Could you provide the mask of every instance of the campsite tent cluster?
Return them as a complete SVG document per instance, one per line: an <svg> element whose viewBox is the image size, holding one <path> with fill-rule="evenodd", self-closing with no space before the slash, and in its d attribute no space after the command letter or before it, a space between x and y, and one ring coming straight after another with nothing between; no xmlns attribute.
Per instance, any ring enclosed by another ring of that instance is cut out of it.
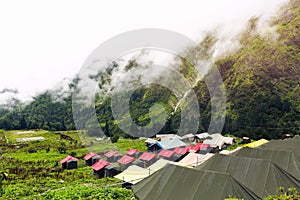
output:
<svg viewBox="0 0 300 200"><path fill-rule="evenodd" d="M84 157L87 166L92 166L95 176L100 178L107 177L113 177L118 174L118 178L131 184L136 182L135 180L131 181L131 177L141 180L163 167L168 163L184 166L191 166L195 167L209 158L213 155L210 152L217 148L223 148L215 145L213 149L210 144L204 144L204 140L198 138L198 143L195 143L197 136L190 134L183 137L175 135L165 135L164 137L160 136L160 140L148 139L145 141L148 148L148 152L140 152L135 149L128 150L124 155L112 150L103 154L98 154L91 152ZM71 156L69 156L61 161L64 169L70 169L77 168L77 161L78 159ZM213 140L213 137L217 137L222 134L212 134L211 137L205 137L205 140ZM190 145L193 141L194 145ZM136 173L136 176L132 175Z"/></svg>
<svg viewBox="0 0 300 200"><path fill-rule="evenodd" d="M110 151L104 154L96 154L92 152L85 156L86 165L92 166L95 175L100 178L105 177L114 177L120 179L124 187L132 189L138 199L200 199L224 199L229 197L233 197L247 199L260 199L266 196L276 194L279 187L300 189L300 141L299 137L283 140L261 140L244 145L244 148L240 148L233 151L226 151L224 147L233 143L233 139L217 134L208 135L204 134L198 136L192 135L184 137L174 136L161 136L160 141L152 139L147 139L146 144L148 148L148 152L140 152L135 149L130 149L123 155L114 151ZM77 167L74 163L77 159L69 156L61 161L64 168L68 169L68 162ZM187 145L193 141L199 142L193 145Z"/></svg>
<svg viewBox="0 0 300 200"><path fill-rule="evenodd" d="M209 159L194 168L187 168L170 164L159 170L136 184L132 187L135 194L141 200L159 199L224 199L230 197L249 199L261 199L269 195L275 195L279 187L287 188L293 188L300 189L300 141L298 136L292 139L282 140L272 140L266 143L262 142L260 146L255 144L255 148L246 147L234 152L230 155L216 154Z"/></svg>

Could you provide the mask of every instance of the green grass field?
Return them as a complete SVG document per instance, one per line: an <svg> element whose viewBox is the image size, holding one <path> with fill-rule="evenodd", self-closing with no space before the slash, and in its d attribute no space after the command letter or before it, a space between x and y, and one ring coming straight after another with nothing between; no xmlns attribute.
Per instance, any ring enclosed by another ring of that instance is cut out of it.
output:
<svg viewBox="0 0 300 200"><path fill-rule="evenodd" d="M108 140L98 141L90 139L93 145L87 148L84 147L79 136L76 131L60 132L71 137L73 141L61 139L59 134L54 133L42 130L33 130L32 132L23 134L16 134L16 132L26 132L22 130L4 131L0 129L0 151L2 154L0 157L0 172L4 172L8 179L2 181L2 196L0 199L104 199L104 194L106 199L135 199L131 191L121 188L120 185L108 188L104 191L104 186L120 182L119 180L111 178L98 179L94 178L92 167L85 167L85 161L81 158L93 149L96 152L106 152L110 150L114 150L119 152L124 153L131 148L135 148L141 151L146 151L144 141L127 139L120 138L118 142L112 143ZM75 155L79 160L78 169L70 170L62 170L59 161L69 154ZM17 142L16 138L39 137L41 136L45 138L43 141ZM66 152L59 152L58 147L64 147Z"/></svg>

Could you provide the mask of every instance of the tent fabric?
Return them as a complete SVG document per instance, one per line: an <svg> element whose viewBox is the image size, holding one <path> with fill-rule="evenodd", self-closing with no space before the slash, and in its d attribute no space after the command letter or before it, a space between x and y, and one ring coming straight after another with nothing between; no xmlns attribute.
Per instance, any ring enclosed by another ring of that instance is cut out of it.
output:
<svg viewBox="0 0 300 200"><path fill-rule="evenodd" d="M163 149L173 149L177 147L185 147L186 145L187 144L183 142L179 139L177 138L173 138L175 139L160 141L162 142L157 142L155 143Z"/></svg>
<svg viewBox="0 0 300 200"><path fill-rule="evenodd" d="M260 140L249 143L244 145L244 147L253 148L260 146L268 142L268 140L264 139L260 139Z"/></svg>
<svg viewBox="0 0 300 200"><path fill-rule="evenodd" d="M145 168L146 167L144 161L142 161L137 159L131 163L133 164L131 165L136 165L140 167Z"/></svg>
<svg viewBox="0 0 300 200"><path fill-rule="evenodd" d="M90 152L90 153L85 156L84 155L84 160L88 160L95 156L96 156L98 155L92 152Z"/></svg>
<svg viewBox="0 0 300 200"><path fill-rule="evenodd" d="M146 138L148 139L144 142L150 144L154 144L158 141L150 138Z"/></svg>
<svg viewBox="0 0 300 200"><path fill-rule="evenodd" d="M146 177L153 173L153 172L148 169L145 169L141 167L135 165L131 165L125 170L121 173L113 177L115 177L116 178L132 184L138 183L140 181Z"/></svg>
<svg viewBox="0 0 300 200"><path fill-rule="evenodd" d="M243 148L244 147L237 147L236 149L232 150L223 150L218 153L223 154L228 155L233 154Z"/></svg>
<svg viewBox="0 0 300 200"><path fill-rule="evenodd" d="M162 157L170 158L174 153L174 151L166 150L168 149L164 149L161 151L160 152L158 155Z"/></svg>
<svg viewBox="0 0 300 200"><path fill-rule="evenodd" d="M111 150L111 151L108 152L103 155L108 158L112 157L117 154L119 154L119 153Z"/></svg>
<svg viewBox="0 0 300 200"><path fill-rule="evenodd" d="M101 160L97 161L93 166L92 164L92 168L96 171L98 171L102 169L108 165L110 164L110 163L104 160Z"/></svg>
<svg viewBox="0 0 300 200"><path fill-rule="evenodd" d="M196 168L196 169L213 171L225 173L229 174L238 181L244 185L252 191L261 198L265 197L269 195L276 195L278 187L283 187L286 189L293 187L299 190L300 188L300 181L295 178L281 168L276 165L272 162L268 160L250 158L227 155L217 154Z"/></svg>
<svg viewBox="0 0 300 200"><path fill-rule="evenodd" d="M175 134L156 134L156 138L159 138L161 140L159 141L169 140L175 137Z"/></svg>
<svg viewBox="0 0 300 200"><path fill-rule="evenodd" d="M190 133L191 134L186 134L182 136L182 139L189 138L194 138L196 136L194 134Z"/></svg>
<svg viewBox="0 0 300 200"><path fill-rule="evenodd" d="M146 178L133 186L133 193L141 200L148 200L187 199L191 200L206 199L224 199L230 197L234 197L246 199L258 199L258 196L227 174L207 171L201 171L173 165L167 165L167 166Z"/></svg>
<svg viewBox="0 0 300 200"><path fill-rule="evenodd" d="M300 151L300 141L296 139L288 139L284 140L272 140L267 143L266 143L259 147L259 148L268 149L274 149L289 150Z"/></svg>
<svg viewBox="0 0 300 200"><path fill-rule="evenodd" d="M210 145L208 144L198 143L194 146L188 146L188 151L192 152L196 152L200 150L201 149L206 149L210 147Z"/></svg>
<svg viewBox="0 0 300 200"><path fill-rule="evenodd" d="M123 180L132 184L134 184L149 176L150 175L163 168L167 165L170 164L181 166L185 166L186 165L176 162L174 162L163 159L159 159L153 164L146 168L147 169L134 165L132 165L130 166L120 174L114 177L122 180Z"/></svg>
<svg viewBox="0 0 300 200"><path fill-rule="evenodd" d="M123 157L116 161L118 162L118 163L126 165L134 161L136 159L127 155L124 155Z"/></svg>
<svg viewBox="0 0 300 200"><path fill-rule="evenodd" d="M139 158L140 160L149 161L153 160L155 157L156 159L156 156L158 155L154 154L148 152L144 152Z"/></svg>
<svg viewBox="0 0 300 200"><path fill-rule="evenodd" d="M180 155L185 155L188 151L188 149L186 148L178 147L174 149L174 153Z"/></svg>
<svg viewBox="0 0 300 200"><path fill-rule="evenodd" d="M203 155L203 154L192 153L192 152L190 153L183 158L183 159L179 161L179 163L184 164L188 166L197 166L199 165L213 156L215 154L209 153Z"/></svg>
<svg viewBox="0 0 300 200"><path fill-rule="evenodd" d="M78 161L78 159L69 155L68 156L60 161L61 164L65 163L69 161Z"/></svg>
<svg viewBox="0 0 300 200"><path fill-rule="evenodd" d="M205 144L208 144L213 147L218 147L220 150L221 148L224 144L231 144L229 145L233 144L233 138L229 137L225 137L220 134L221 133L217 133L215 134L211 134L210 137L212 139L206 139L202 142Z"/></svg>
<svg viewBox="0 0 300 200"><path fill-rule="evenodd" d="M296 135L291 139L294 140L300 140L300 135Z"/></svg>
<svg viewBox="0 0 300 200"><path fill-rule="evenodd" d="M233 153L233 155L242 157L255 158L269 160L283 169L299 180L300 180L300 161L292 151L277 150L263 149L256 148L252 149L248 148L242 148L242 149Z"/></svg>
<svg viewBox="0 0 300 200"><path fill-rule="evenodd" d="M272 140L265 144L257 148L265 149L269 149L284 150L291 151L296 155L297 159L300 159L300 141L296 139L288 139L284 140Z"/></svg>
<svg viewBox="0 0 300 200"><path fill-rule="evenodd" d="M191 133L190 134L186 134L181 137L181 140L184 142L190 142L194 141L195 137L195 135Z"/></svg>
<svg viewBox="0 0 300 200"><path fill-rule="evenodd" d="M169 164L181 166L187 166L187 165L183 163L175 162L163 159L160 159L158 160L153 164L146 168L147 169L153 172L155 172L161 169L167 165Z"/></svg>
<svg viewBox="0 0 300 200"><path fill-rule="evenodd" d="M202 134L197 134L195 135L198 139L203 140L209 138L210 138L210 134L208 133L200 133Z"/></svg>
<svg viewBox="0 0 300 200"><path fill-rule="evenodd" d="M128 155L132 155L138 152L138 150L132 148L125 153Z"/></svg>

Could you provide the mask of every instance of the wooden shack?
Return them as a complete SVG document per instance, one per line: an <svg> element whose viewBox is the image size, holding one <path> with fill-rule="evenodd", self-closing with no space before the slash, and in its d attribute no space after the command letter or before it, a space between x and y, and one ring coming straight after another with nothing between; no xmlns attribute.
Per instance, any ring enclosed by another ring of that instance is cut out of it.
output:
<svg viewBox="0 0 300 200"><path fill-rule="evenodd" d="M75 169L79 166L77 165L78 159L69 155L68 156L59 162L62 164L62 168L65 169Z"/></svg>
<svg viewBox="0 0 300 200"><path fill-rule="evenodd" d="M84 159L86 162L86 166L92 166L94 164L93 161L93 157L98 155L92 152L90 152L90 153L85 156L84 155Z"/></svg>

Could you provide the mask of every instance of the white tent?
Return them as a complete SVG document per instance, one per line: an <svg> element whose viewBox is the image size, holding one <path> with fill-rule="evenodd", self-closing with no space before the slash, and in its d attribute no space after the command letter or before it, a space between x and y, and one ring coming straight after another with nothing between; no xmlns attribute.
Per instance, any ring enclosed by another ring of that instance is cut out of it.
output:
<svg viewBox="0 0 300 200"><path fill-rule="evenodd" d="M198 134L194 135L199 139L202 140L210 138L210 134L208 133L200 133L202 134Z"/></svg>
<svg viewBox="0 0 300 200"><path fill-rule="evenodd" d="M221 133L217 133L215 134L211 134L210 137L212 139L206 139L202 142L205 144L209 144L212 147L218 147L220 150L224 144L227 144L232 145L233 143L233 138L229 137L225 137L220 134Z"/></svg>
<svg viewBox="0 0 300 200"><path fill-rule="evenodd" d="M154 172L148 169L145 169L141 167L135 165L131 165L125 170L121 173L115 176L114 177L129 183L133 184L137 183L147 177Z"/></svg>
<svg viewBox="0 0 300 200"><path fill-rule="evenodd" d="M209 153L202 155L204 154L190 153L188 155L183 158L183 159L178 162L187 166L192 166L194 167L199 165L213 156L215 154Z"/></svg>
<svg viewBox="0 0 300 200"><path fill-rule="evenodd" d="M180 139L176 138L168 140L166 140L159 142L155 143L163 149L172 149L178 147L182 147L187 146L186 143L182 142Z"/></svg>

